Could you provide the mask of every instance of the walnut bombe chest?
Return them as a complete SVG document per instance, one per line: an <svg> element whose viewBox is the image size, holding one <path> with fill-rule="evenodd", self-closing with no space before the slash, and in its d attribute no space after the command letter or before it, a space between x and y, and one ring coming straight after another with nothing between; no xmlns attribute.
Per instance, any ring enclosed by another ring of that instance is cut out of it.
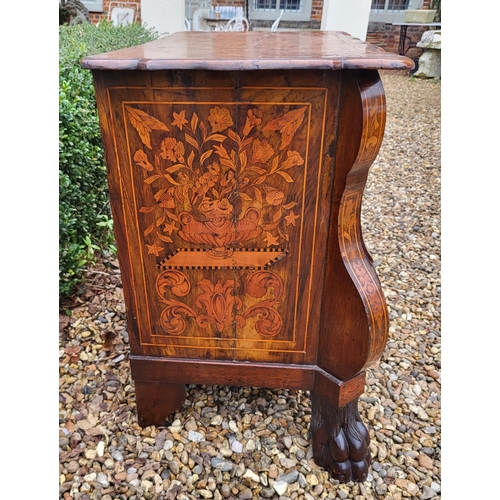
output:
<svg viewBox="0 0 500 500"><path fill-rule="evenodd" d="M407 58L386 52L340 32L249 32L244 33L204 32L177 33L140 46L85 58L81 66L92 69L108 171L110 195L130 333L132 375L135 383L139 424L163 424L166 417L184 403L186 383L240 385L311 390L313 413L311 428L314 459L340 481L364 481L369 467L369 434L360 419L356 402L364 390L365 368L379 358L387 341L388 317L384 297L362 238L360 220L361 200L369 169L382 143L385 121L385 96L377 69L410 69L413 63Z"/></svg>

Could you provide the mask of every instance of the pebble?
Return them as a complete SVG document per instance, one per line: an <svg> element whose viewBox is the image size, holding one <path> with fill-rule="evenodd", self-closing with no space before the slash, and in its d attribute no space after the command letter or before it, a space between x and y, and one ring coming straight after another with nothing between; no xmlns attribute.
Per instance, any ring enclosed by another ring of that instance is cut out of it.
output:
<svg viewBox="0 0 500 500"><path fill-rule="evenodd" d="M299 478L299 474L298 470L293 470L293 471L287 474L282 475L278 476L277 480L279 481L283 481L289 484L296 482Z"/></svg>
<svg viewBox="0 0 500 500"><path fill-rule="evenodd" d="M274 496L275 492L274 488L263 488L260 493L260 495L264 498L271 498Z"/></svg>
<svg viewBox="0 0 500 500"><path fill-rule="evenodd" d="M216 457L211 460L211 463L212 467L216 468L224 472L224 471L228 472L232 470L234 466L234 463L228 460L223 460L219 458Z"/></svg>
<svg viewBox="0 0 500 500"><path fill-rule="evenodd" d="M119 461L119 462L123 462L124 458L122 453L118 450L116 450L112 452L111 455L113 459Z"/></svg>
<svg viewBox="0 0 500 500"><path fill-rule="evenodd" d="M275 490L278 495L282 495L287 491L288 487L288 483L284 481L275 481L273 485L274 490Z"/></svg>
<svg viewBox="0 0 500 500"><path fill-rule="evenodd" d="M253 494L251 489L247 488L244 489L239 492L238 497L238 498L242 500L249 500L253 498Z"/></svg>
<svg viewBox="0 0 500 500"><path fill-rule="evenodd" d="M77 471L79 469L80 465L77 461L73 460L71 461L70 461L66 467L68 471L68 472L73 473Z"/></svg>
<svg viewBox="0 0 500 500"><path fill-rule="evenodd" d="M104 463L104 467L107 469L112 470L115 468L115 463L113 459L111 458L107 458Z"/></svg>
<svg viewBox="0 0 500 500"><path fill-rule="evenodd" d="M205 441L205 437L200 432L192 431L194 430L189 430L188 435L188 440L192 442L196 442Z"/></svg>
<svg viewBox="0 0 500 500"><path fill-rule="evenodd" d="M433 481L432 481L430 486L434 492L439 493L441 492L441 485Z"/></svg>
<svg viewBox="0 0 500 500"><path fill-rule="evenodd" d="M258 474L249 469L247 469L241 478L246 479L246 478L257 483L260 483L260 478Z"/></svg>
<svg viewBox="0 0 500 500"><path fill-rule="evenodd" d="M96 449L97 455L97 456L101 457L104 455L104 451L105 445L104 441L99 441L99 442Z"/></svg>
<svg viewBox="0 0 500 500"><path fill-rule="evenodd" d="M280 458L280 465L281 465L286 469L288 469L295 466L297 462L296 461L296 460L284 457L286 458Z"/></svg>
<svg viewBox="0 0 500 500"><path fill-rule="evenodd" d="M83 479L87 482L92 482L96 480L97 476L96 472L92 472L92 473L85 475Z"/></svg>
<svg viewBox="0 0 500 500"><path fill-rule="evenodd" d="M175 475L179 474L180 470L180 466L178 462L174 460L173 460L168 463L169 468L174 475Z"/></svg>
<svg viewBox="0 0 500 500"><path fill-rule="evenodd" d="M432 470L434 464L432 459L428 456L427 455L422 453L423 454L419 454L418 459L418 465L427 469Z"/></svg>
<svg viewBox="0 0 500 500"><path fill-rule="evenodd" d="M320 483L319 482L318 477L314 474L310 474L306 476L306 480L308 484L312 486L315 486Z"/></svg>
<svg viewBox="0 0 500 500"><path fill-rule="evenodd" d="M110 484L107 474L101 472L97 474L96 479L101 485L102 487L106 489L107 488L111 485Z"/></svg>
<svg viewBox="0 0 500 500"><path fill-rule="evenodd" d="M184 424L184 428L189 431L195 431L199 428L198 427L195 420L194 419L190 419Z"/></svg>
<svg viewBox="0 0 500 500"><path fill-rule="evenodd" d="M419 489L417 485L416 484L412 482L408 482L406 489L410 495L414 496L418 493Z"/></svg>
<svg viewBox="0 0 500 500"><path fill-rule="evenodd" d="M229 485L225 483L226 484L222 484L220 491L223 498L229 498L231 495L231 489Z"/></svg>
<svg viewBox="0 0 500 500"><path fill-rule="evenodd" d="M378 157L372 165L364 194L362 222L365 243L372 256L386 297L390 319L389 342L379 361L367 369L365 392L357 404L362 421L369 424L373 462L366 482L341 485L312 460L310 395L307 391L245 387L189 385L187 401L163 426L140 429L137 420L134 383L130 375L130 349L119 263L112 260L87 277L98 289L80 297L59 344L60 373L59 438L61 500L134 500L212 498L255 498L359 500L420 498L430 500L441 494L440 421L441 387L440 291L440 85L426 81L409 81L407 72L381 72L387 99L386 133ZM114 334L112 345L104 345L109 332Z"/></svg>
<svg viewBox="0 0 500 500"><path fill-rule="evenodd" d="M163 449L164 451L168 451L172 449L174 445L173 441L166 439L163 445Z"/></svg>
<svg viewBox="0 0 500 500"><path fill-rule="evenodd" d="M231 444L231 450L236 453L242 453L243 451L243 447L242 443L236 440L234 440Z"/></svg>
<svg viewBox="0 0 500 500"><path fill-rule="evenodd" d="M246 469L245 470L245 466L243 462L239 462L241 463L238 463L234 472L234 475L237 477L241 477L244 473Z"/></svg>
<svg viewBox="0 0 500 500"><path fill-rule="evenodd" d="M313 491L316 496L318 497L323 493L324 487L322 484L318 484L314 489Z"/></svg>
<svg viewBox="0 0 500 500"><path fill-rule="evenodd" d="M221 415L217 415L211 420L210 425L215 426L219 426L221 425L223 421L223 417Z"/></svg>
<svg viewBox="0 0 500 500"><path fill-rule="evenodd" d="M206 499L210 499L213 498L213 492L207 489L198 489L197 492L199 495Z"/></svg>
<svg viewBox="0 0 500 500"><path fill-rule="evenodd" d="M435 491L430 487L426 485L423 485L422 492L419 498L421 500L429 500L437 496L437 492Z"/></svg>
<svg viewBox="0 0 500 500"><path fill-rule="evenodd" d="M252 452L253 451L256 449L256 445L254 440L249 438L244 447L245 450L248 451Z"/></svg>

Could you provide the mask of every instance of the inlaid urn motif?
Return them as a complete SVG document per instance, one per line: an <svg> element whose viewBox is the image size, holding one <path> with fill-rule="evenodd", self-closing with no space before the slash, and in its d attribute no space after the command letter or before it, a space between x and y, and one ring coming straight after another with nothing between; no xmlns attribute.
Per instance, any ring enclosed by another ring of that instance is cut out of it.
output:
<svg viewBox="0 0 500 500"><path fill-rule="evenodd" d="M171 121L162 120L138 107L126 106L128 120L139 136L144 147L136 150L133 156L135 164L145 170L144 182L150 187L156 204L140 207L141 214L152 214L154 219L144 231L145 242L148 253L158 257L166 251L165 243L174 243L172 235L177 235L182 241L199 245L209 258L223 259L233 254L234 248L259 238L257 245L266 248L279 247L289 241L291 232L300 216L297 212L299 201L288 195L281 184L294 184L294 173L305 165L303 147L294 147L293 139L303 122L308 106L273 107L271 116L280 115L264 123L267 110L249 105L240 131L237 127L236 108L231 112L228 107L214 106L202 117L203 106L192 112L172 106Z"/></svg>
<svg viewBox="0 0 500 500"><path fill-rule="evenodd" d="M262 233L262 228L257 226L261 213L257 208L253 207L247 209L240 220L234 221L234 207L225 197L221 200L204 201L199 205L198 210L207 220L202 221L196 220L190 212L183 212L179 214L179 220L182 227L178 234L183 240L194 243L210 244L207 255L213 258L226 258L234 254L230 245L256 238Z"/></svg>

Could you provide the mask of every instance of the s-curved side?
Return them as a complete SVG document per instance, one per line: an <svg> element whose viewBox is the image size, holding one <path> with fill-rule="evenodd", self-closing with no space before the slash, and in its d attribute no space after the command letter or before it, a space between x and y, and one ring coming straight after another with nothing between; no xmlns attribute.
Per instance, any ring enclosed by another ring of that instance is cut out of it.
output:
<svg viewBox="0 0 500 500"><path fill-rule="evenodd" d="M374 362L381 356L387 340L389 321L387 308L380 282L373 267L371 257L364 243L361 225L361 206L369 169L379 152L385 130L386 109L384 89L377 71L361 70L346 73L342 83L341 105L338 118L338 128L350 131L340 135L337 142L337 161L334 175L343 178L333 196L332 219L330 238L336 241L328 258L322 331L329 330L322 339L318 355L318 366L342 380L349 379Z"/></svg>

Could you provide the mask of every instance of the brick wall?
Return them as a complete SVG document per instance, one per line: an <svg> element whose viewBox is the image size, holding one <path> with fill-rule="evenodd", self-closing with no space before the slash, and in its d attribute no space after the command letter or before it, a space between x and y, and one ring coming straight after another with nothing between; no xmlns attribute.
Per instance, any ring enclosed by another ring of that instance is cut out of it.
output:
<svg viewBox="0 0 500 500"><path fill-rule="evenodd" d="M382 29L378 28L372 31L368 31L367 36L367 42L371 43L378 46L391 53L398 53L398 48L400 36L400 26L393 26L392 24L378 23L373 23L379 25L383 25ZM428 27L409 27L407 30L406 36L411 38L411 44L414 46L420 39L423 32L428 30ZM419 57L422 53L422 49L413 47L408 50L405 54L408 57L412 58ZM409 41L407 39L405 48L408 48Z"/></svg>
<svg viewBox="0 0 500 500"><path fill-rule="evenodd" d="M312 4L311 19L313 20L317 20L321 22L322 15L323 11L323 7L324 1L322 0L312 0Z"/></svg>

